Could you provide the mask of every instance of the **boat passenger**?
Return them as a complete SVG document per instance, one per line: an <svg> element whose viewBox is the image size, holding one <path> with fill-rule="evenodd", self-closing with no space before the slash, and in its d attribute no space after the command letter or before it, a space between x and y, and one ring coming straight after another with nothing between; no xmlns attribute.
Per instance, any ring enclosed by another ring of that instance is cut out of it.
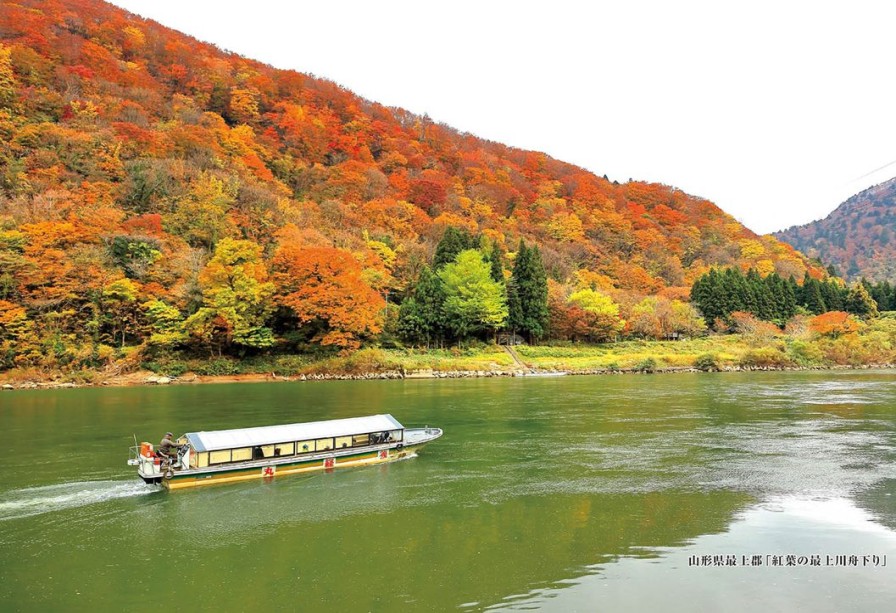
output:
<svg viewBox="0 0 896 613"><path fill-rule="evenodd" d="M158 452L161 457L166 457L170 459L177 459L177 454L179 447L172 439L174 433L170 432L167 432L161 441L158 448Z"/></svg>

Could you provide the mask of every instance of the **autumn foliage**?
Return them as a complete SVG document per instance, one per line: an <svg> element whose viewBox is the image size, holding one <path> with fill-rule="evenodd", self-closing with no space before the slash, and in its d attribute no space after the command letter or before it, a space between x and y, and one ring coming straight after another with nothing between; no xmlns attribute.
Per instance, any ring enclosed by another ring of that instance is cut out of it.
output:
<svg viewBox="0 0 896 613"><path fill-rule="evenodd" d="M285 244L278 249L274 258L275 278L279 288L277 302L288 308L302 324L313 324L316 329L315 340L324 345L334 345L346 349L353 349L360 346L360 339L381 332L380 312L385 305L384 299L364 281L360 264L351 254L343 250L329 247L317 247L303 248Z"/></svg>
<svg viewBox="0 0 896 613"><path fill-rule="evenodd" d="M820 336L837 337L854 333L858 331L861 326L861 322L848 313L841 311L832 311L813 317L809 322L809 329Z"/></svg>
<svg viewBox="0 0 896 613"><path fill-rule="evenodd" d="M896 280L896 242L894 232L896 225L896 179L891 179L856 194L844 202L825 218L800 226L795 226L776 233L776 237L795 246L803 252L834 266L845 278L853 280L864 278L879 282Z"/></svg>
<svg viewBox="0 0 896 613"><path fill-rule="evenodd" d="M798 278L825 274L787 245L751 232L711 203L668 186L639 182L620 184L541 154L486 141L406 111L367 101L329 81L270 67L216 48L95 0L19 0L0 4L0 275L1 367L32 366L51 368L101 364L115 347L244 354L307 341L349 350L384 331L390 310L409 297L447 228L461 228L477 238L477 247L508 254L503 270L508 276L520 241L537 247L546 275L559 287L550 306L558 321L527 330L535 337L557 335L598 340L623 332L635 306L651 295L686 296L691 283L713 267L731 266ZM602 281L589 288L619 307L580 295L585 277ZM662 301L643 320L666 312ZM583 329L576 308L588 315Z"/></svg>

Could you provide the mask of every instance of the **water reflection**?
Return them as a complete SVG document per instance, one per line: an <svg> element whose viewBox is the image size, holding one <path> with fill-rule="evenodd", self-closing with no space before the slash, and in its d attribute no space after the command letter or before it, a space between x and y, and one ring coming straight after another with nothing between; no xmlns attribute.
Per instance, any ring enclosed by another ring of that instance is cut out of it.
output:
<svg viewBox="0 0 896 613"><path fill-rule="evenodd" d="M768 610L804 610L823 611L846 610L893 610L896 600L891 588L893 567L896 563L896 531L876 521L874 516L847 498L815 499L784 497L757 504L738 514L724 533L701 536L678 548L654 548L645 555L622 557L613 563L591 565L588 573L557 586L507 597L485 609L493 611L530 610L559 611L630 610L696 611L703 610L747 611ZM632 590L633 584L645 588Z"/></svg>

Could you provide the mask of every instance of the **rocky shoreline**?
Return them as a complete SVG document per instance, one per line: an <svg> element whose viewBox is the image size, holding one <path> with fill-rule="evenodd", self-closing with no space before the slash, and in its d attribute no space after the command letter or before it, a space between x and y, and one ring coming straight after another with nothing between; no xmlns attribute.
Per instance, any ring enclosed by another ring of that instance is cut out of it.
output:
<svg viewBox="0 0 896 613"><path fill-rule="evenodd" d="M442 371L427 369L410 371L394 370L358 373L319 373L282 376L269 373L230 375L199 375L187 373L179 377L170 377L146 371L139 371L122 375L111 376L95 382L85 383L66 382L50 380L7 383L0 385L0 390L12 391L16 390L57 389L92 387L122 387L146 385L181 385L219 383L279 382L363 380L446 379L508 377L539 377L593 375L614 375L633 374L637 375L712 372L795 371L854 370L883 370L896 368L896 364L869 364L856 366L845 366L841 365L804 367L794 366L726 366L708 371L692 367L659 367L648 370L631 368L625 369L610 369L602 368L555 371L538 369L488 370L456 370Z"/></svg>

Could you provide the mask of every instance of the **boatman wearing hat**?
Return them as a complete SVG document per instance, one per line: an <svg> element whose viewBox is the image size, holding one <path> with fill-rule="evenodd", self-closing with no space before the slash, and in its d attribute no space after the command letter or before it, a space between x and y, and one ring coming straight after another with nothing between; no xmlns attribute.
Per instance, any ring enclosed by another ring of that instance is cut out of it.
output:
<svg viewBox="0 0 896 613"><path fill-rule="evenodd" d="M161 441L158 448L158 452L161 456L165 456L171 459L176 459L177 455L178 445L172 440L173 432L167 432Z"/></svg>

